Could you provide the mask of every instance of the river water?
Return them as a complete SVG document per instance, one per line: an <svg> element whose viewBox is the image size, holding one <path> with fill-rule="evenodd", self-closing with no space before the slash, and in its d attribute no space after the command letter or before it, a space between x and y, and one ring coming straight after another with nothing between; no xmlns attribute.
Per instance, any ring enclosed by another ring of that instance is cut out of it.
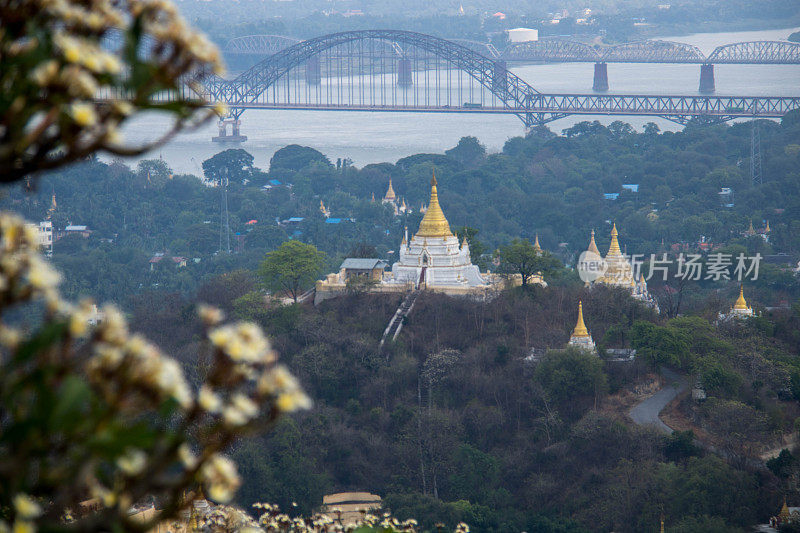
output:
<svg viewBox="0 0 800 533"><path fill-rule="evenodd" d="M248 141L241 145L222 146L210 140L217 132L216 124L209 124L195 131L183 133L148 157L163 157L176 172L201 175L201 161L230 146L240 146L254 155L256 166L266 169L274 151L289 144L307 145L318 149L334 161L338 158L351 158L356 166L385 161L392 162L414 153L440 153L456 144L462 136L474 135L492 152L499 151L507 139L524 134L524 127L518 118L508 115L353 112L267 111L247 110L242 118L242 133L248 136ZM700 65L628 64L609 63L608 68L610 94L698 94ZM716 94L744 96L800 96L800 65L715 65ZM590 93L594 68L592 63L567 63L511 66L512 71L542 93ZM780 30L699 34L661 38L693 44L707 55L717 46L734 42L784 39L799 28ZM126 140L136 142L152 139L168 127L168 119L155 115L139 118L125 129ZM597 119L606 124L621 117L596 116L572 116L552 122L548 126L557 133L580 121ZM638 129L651 120L664 130L677 130L681 127L666 120L650 117L622 118Z"/></svg>

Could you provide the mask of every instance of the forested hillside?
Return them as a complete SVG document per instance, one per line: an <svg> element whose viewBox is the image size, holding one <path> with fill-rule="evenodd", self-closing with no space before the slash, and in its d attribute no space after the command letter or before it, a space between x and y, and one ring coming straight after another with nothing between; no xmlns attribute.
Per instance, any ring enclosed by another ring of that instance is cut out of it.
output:
<svg viewBox="0 0 800 533"><path fill-rule="evenodd" d="M679 133L659 133L653 124L638 133L620 121L605 127L597 123L580 123L558 136L543 128L508 141L501 153L487 154L474 138L466 138L445 154L417 154L392 163L372 164L359 169L338 161L335 165L314 149L290 146L276 152L269 169L253 169L251 155L238 149L224 152L203 163L206 176L173 175L163 160L143 161L135 168L89 160L34 183L35 191L13 190L1 201L33 220L45 219L56 197L52 220L57 229L70 223L85 225L94 232L86 239L71 235L55 243L55 261L67 274L67 295L93 295L98 299L124 302L129 295L154 288L193 293L204 278L239 268L254 269L265 253L291 237L313 244L328 254L329 272L359 244L374 247L379 256L391 260L406 224L413 233L421 217L419 207L428 201L428 183L434 168L440 184L440 199L451 226L477 228L477 239L489 253L517 237L532 239L538 233L542 245L569 265L587 245L590 229L596 229L599 249L607 250L611 221L616 222L627 253L654 254L672 250L674 245L688 252L700 251L701 240L711 244L710 249L766 255L784 253L778 266L764 264L750 293L761 305L776 306L800 296L797 281L786 269L800 258L800 114L793 113L779 123L760 121L764 184L753 185L749 177L751 123L689 128ZM229 178L228 203L233 254L216 254L220 249L221 191L201 182L219 180L224 171ZM414 212L398 217L380 203L391 177L395 191ZM189 258L186 268L178 268L166 261L151 266L149 261L156 253ZM769 221L769 243L758 235L744 236L751 222L759 230ZM330 211L337 224L327 223L319 208L321 200ZM707 292L725 287L729 298L735 287L699 283ZM622 188L622 184L638 184L638 193ZM281 183L267 190L261 188L271 179ZM731 195L721 199L722 188L732 189ZM615 200L604 199L605 193L620 194Z"/></svg>
<svg viewBox="0 0 800 533"><path fill-rule="evenodd" d="M774 314L736 328L718 328L698 316L666 321L619 290L564 288L515 290L487 303L430 294L420 298L397 343L380 350L377 341L399 301L399 296L355 294L314 306L254 306L252 298L227 296L244 281L225 277L203 291L236 317L258 320L271 335L281 355L316 401L312 412L279 425L271 435L241 444L235 455L246 481L238 497L241 504L268 499L290 509L293 501L305 512L320 504L322 494L343 490L366 490L382 495L396 517L416 517L428 528L441 521L451 527L463 519L476 531L580 532L585 531L656 532L663 509L668 532L739 532L777 512L785 492L791 501L800 496L791 481L798 471L798 461L788 454L768 468L752 466L760 450L780 444L780 435L794 435L800 386L800 345L784 333L800 331L800 312ZM709 398L701 405L690 401L682 409L704 435L700 445L686 432L668 437L630 424L623 407L635 388L651 379L653 367L664 362L702 380ZM185 320L193 304L174 295L167 301L139 301L132 325L180 356L187 366L194 369L198 326ZM563 349L574 324L577 300L582 298L587 324L601 348L601 358L581 351L552 351L536 364L524 360L531 347ZM641 354L635 363L606 362L603 349L636 346ZM712 444L724 451L727 460L702 448Z"/></svg>

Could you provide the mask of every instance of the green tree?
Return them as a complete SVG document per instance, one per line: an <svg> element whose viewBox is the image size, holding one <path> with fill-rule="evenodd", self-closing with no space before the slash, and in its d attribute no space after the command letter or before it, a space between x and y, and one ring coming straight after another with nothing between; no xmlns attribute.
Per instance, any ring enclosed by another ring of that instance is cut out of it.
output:
<svg viewBox="0 0 800 533"><path fill-rule="evenodd" d="M466 226L464 226L455 230L456 235L460 241L466 239L470 252L470 259L472 263L483 267L482 262L482 256L486 251L486 247L482 242L477 239L478 230L474 228Z"/></svg>
<svg viewBox="0 0 800 533"><path fill-rule="evenodd" d="M633 326L630 335L631 346L637 350L637 357L643 357L653 368L663 364L683 367L687 365L690 358L689 346L685 339L678 333L670 328L642 321L636 321Z"/></svg>
<svg viewBox="0 0 800 533"><path fill-rule="evenodd" d="M136 177L141 187L147 189L162 189L170 178L172 172L166 162L161 159L151 159L139 161L137 167Z"/></svg>
<svg viewBox="0 0 800 533"><path fill-rule="evenodd" d="M480 144L477 138L471 136L461 137L458 143L454 148L445 151L446 155L455 159L465 165L469 166L473 166L481 162L486 157L486 150L484 146Z"/></svg>
<svg viewBox="0 0 800 533"><path fill-rule="evenodd" d="M312 245L303 243L295 240L285 242L277 249L266 254L266 257L259 267L259 275L267 287L273 291L285 290L290 293L295 303L302 290L313 283L322 268L325 257L325 254Z"/></svg>
<svg viewBox="0 0 800 533"><path fill-rule="evenodd" d="M224 178L240 183L246 180L251 180L256 170L253 164L254 158L250 153L242 149L229 149L218 153L212 157L203 161L202 167L206 180L217 180Z"/></svg>
<svg viewBox="0 0 800 533"><path fill-rule="evenodd" d="M293 144L280 149L275 152L270 160L270 172L274 172L277 170L291 170L298 171L316 162L328 166L332 165L326 156L317 150L312 148Z"/></svg>
<svg viewBox="0 0 800 533"><path fill-rule="evenodd" d="M534 380L541 385L547 396L563 409L566 413L576 414L590 405L595 405L607 389L607 378L602 369L602 361L595 355L584 350L571 347L565 350L550 351L537 366L534 375Z"/></svg>
<svg viewBox="0 0 800 533"><path fill-rule="evenodd" d="M502 265L506 271L518 273L522 276L522 287L526 286L530 277L537 272L546 272L554 270L559 265L559 261L547 252L540 252L536 250L531 242L525 239L516 239L510 244L505 246L500 249L500 257Z"/></svg>

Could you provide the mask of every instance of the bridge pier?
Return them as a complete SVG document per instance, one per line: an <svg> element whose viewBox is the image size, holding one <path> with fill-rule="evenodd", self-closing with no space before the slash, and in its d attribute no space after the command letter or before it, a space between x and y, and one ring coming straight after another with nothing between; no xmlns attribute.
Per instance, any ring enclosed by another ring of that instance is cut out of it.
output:
<svg viewBox="0 0 800 533"><path fill-rule="evenodd" d="M404 88L411 87L413 83L412 70L411 60L409 59L403 58L398 60L398 76L397 85Z"/></svg>
<svg viewBox="0 0 800 533"><path fill-rule="evenodd" d="M603 62L597 62L594 66L593 91L598 92L603 92L608 90L609 86L607 70L607 63Z"/></svg>
<svg viewBox="0 0 800 533"><path fill-rule="evenodd" d="M498 60L493 62L493 68L492 85L494 90L501 90L503 91L507 90L507 66L506 61Z"/></svg>
<svg viewBox="0 0 800 533"><path fill-rule="evenodd" d="M306 63L306 83L309 85L320 85L321 81L321 70L319 58L318 56L312 56Z"/></svg>
<svg viewBox="0 0 800 533"><path fill-rule="evenodd" d="M715 91L714 64L702 64L701 67L699 87L699 92L704 93L714 93Z"/></svg>
<svg viewBox="0 0 800 533"><path fill-rule="evenodd" d="M240 134L240 120L237 118L221 118L218 123L219 129L219 135L211 138L213 142L224 143L239 143L247 141L247 136ZM227 135L227 127L230 123L232 130L232 135Z"/></svg>

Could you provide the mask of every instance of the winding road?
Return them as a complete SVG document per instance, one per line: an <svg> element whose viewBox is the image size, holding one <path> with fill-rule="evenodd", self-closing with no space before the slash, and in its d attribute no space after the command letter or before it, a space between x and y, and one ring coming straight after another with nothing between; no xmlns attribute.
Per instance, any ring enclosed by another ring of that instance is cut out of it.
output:
<svg viewBox="0 0 800 533"><path fill-rule="evenodd" d="M639 425L651 425L668 434L673 432L673 429L666 425L659 417L660 412L666 407L669 402L688 387L688 380L683 376L669 369L662 368L661 373L666 382L665 386L655 394L644 400L635 406L629 411L629 415L634 422Z"/></svg>

